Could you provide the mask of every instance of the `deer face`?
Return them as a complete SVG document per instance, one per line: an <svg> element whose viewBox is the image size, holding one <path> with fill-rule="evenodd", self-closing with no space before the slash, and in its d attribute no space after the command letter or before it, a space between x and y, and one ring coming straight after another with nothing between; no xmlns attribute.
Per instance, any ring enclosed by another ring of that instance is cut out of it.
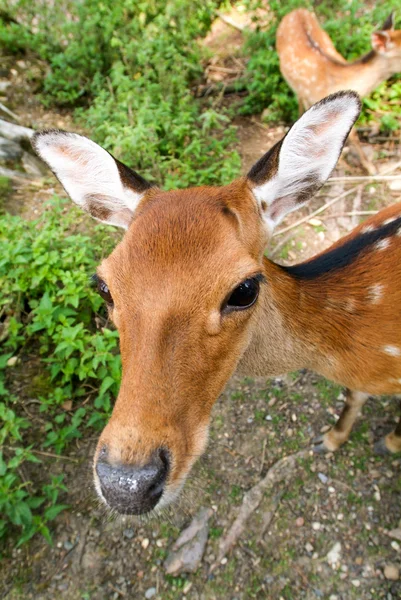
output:
<svg viewBox="0 0 401 600"><path fill-rule="evenodd" d="M248 176L224 187L204 187L168 192L153 187L90 140L77 135L54 131L37 134L34 143L38 152L52 168L73 200L97 219L127 228L126 235L110 256L99 266L97 275L99 291L108 304L111 317L119 331L123 373L121 387L109 422L100 437L94 459L94 480L99 496L111 507L121 513L140 514L165 505L177 496L193 463L205 448L211 408L248 346L264 305L263 298L274 283L267 280L264 249L271 230L287 213L301 205L322 185L333 169L347 135L359 112L359 101L354 93L340 93L312 107L279 143L253 167Z"/></svg>
<svg viewBox="0 0 401 600"><path fill-rule="evenodd" d="M265 237L259 221L255 204L249 201L250 213L240 220L226 204L235 197L242 198L250 193L244 181L227 189L199 189L164 193L154 189L148 193L122 242L100 266L98 272L100 287L107 285L110 315L119 331L123 371L122 384L110 421L100 438L95 459L95 478L97 488L109 503L113 504L115 484L111 482L111 495L104 481L106 472L116 472L118 465L129 465L135 465L136 479L140 479L140 468L145 478L144 497L140 502L130 493L117 500L119 512L142 512L143 506L151 508L164 488L163 500L168 500L176 495L193 463L205 448L211 408L234 369L249 340L249 326L256 309L262 277L262 257ZM148 485L153 494L146 494Z"/></svg>

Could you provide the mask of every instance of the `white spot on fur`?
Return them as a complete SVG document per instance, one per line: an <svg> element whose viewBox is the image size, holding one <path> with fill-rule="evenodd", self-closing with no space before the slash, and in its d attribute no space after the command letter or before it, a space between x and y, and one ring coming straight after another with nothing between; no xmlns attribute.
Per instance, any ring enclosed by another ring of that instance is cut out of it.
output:
<svg viewBox="0 0 401 600"><path fill-rule="evenodd" d="M387 219L383 222L383 226L385 226L393 222L398 218L399 218L398 216L394 216L392 217Z"/></svg>
<svg viewBox="0 0 401 600"><path fill-rule="evenodd" d="M368 297L372 304L376 304L379 303L382 298L384 289L384 286L381 284L375 284L369 288L368 291Z"/></svg>
<svg viewBox="0 0 401 600"><path fill-rule="evenodd" d="M380 251L381 251L389 247L390 243L390 239L389 238L385 238L376 243L376 249Z"/></svg>
<svg viewBox="0 0 401 600"><path fill-rule="evenodd" d="M373 232L375 228L374 229L373 225L366 225L361 229L361 233L364 234Z"/></svg>
<svg viewBox="0 0 401 600"><path fill-rule="evenodd" d="M391 345L387 345L383 347L384 352L387 354L391 356L397 356L395 357L401 356L401 351L399 347Z"/></svg>

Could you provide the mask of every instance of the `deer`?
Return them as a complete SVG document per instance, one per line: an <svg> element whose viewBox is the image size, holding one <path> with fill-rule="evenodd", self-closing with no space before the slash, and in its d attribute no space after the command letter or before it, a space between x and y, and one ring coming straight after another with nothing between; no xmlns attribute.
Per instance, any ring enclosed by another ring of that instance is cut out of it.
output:
<svg viewBox="0 0 401 600"><path fill-rule="evenodd" d="M142 514L161 509L177 497L195 461L206 449L212 407L233 373L272 377L306 367L348 388L344 410L334 427L315 442L317 451L335 451L348 439L355 419L369 395L392 394L401 391L401 259L401 203L384 209L325 251L295 266L281 266L264 256L274 228L289 213L306 204L331 175L347 137L360 112L361 102L354 91L333 94L313 105L269 151L243 176L225 186L205 186L165 191L147 181L94 142L79 134L56 130L37 132L32 140L37 153L46 162L75 203L97 220L126 229L122 240L96 271L97 288L108 307L110 317L119 331L123 378L110 419L99 437L93 460L94 484L100 499L118 514ZM381 452L401 451L401 420L394 431L379 442Z"/></svg>
<svg viewBox="0 0 401 600"><path fill-rule="evenodd" d="M280 23L276 35L276 46L279 57L281 74L297 96L300 114L322 98L338 91L352 89L362 97L368 96L379 84L395 74L401 71L401 30L394 30L394 16L392 12L386 20L381 30L373 32L371 36L371 52L352 62L347 62L336 49L331 39L320 26L315 14L305 9L296 9L285 16ZM350 139L359 157L360 163L369 174L376 174L376 168L366 157L361 146L356 131L352 130Z"/></svg>

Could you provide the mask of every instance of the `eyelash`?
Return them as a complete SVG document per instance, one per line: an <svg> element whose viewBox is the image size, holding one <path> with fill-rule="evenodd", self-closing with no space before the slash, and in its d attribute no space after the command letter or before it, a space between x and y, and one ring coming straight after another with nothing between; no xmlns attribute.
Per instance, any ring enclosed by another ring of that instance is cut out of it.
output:
<svg viewBox="0 0 401 600"><path fill-rule="evenodd" d="M92 281L96 284L99 295L102 297L109 306L113 306L113 299L109 289L105 281L101 279L97 274L92 277Z"/></svg>

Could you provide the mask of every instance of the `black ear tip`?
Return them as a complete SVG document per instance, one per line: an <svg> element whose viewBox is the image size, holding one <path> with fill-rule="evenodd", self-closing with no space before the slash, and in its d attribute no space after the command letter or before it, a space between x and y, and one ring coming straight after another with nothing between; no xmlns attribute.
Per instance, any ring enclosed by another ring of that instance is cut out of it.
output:
<svg viewBox="0 0 401 600"><path fill-rule="evenodd" d="M360 97L356 91L352 90L343 90L332 94L324 98L311 107L311 108L320 106L325 104L329 104L338 100L353 100L356 104L358 111L360 112L362 105Z"/></svg>
<svg viewBox="0 0 401 600"><path fill-rule="evenodd" d="M385 21L381 29L385 31L386 30L388 30L393 29L394 25L394 21L395 15L394 11L391 11L391 12Z"/></svg>
<svg viewBox="0 0 401 600"><path fill-rule="evenodd" d="M74 136L77 134L72 134L64 130L53 128L55 129L45 129L34 133L31 139L32 148L33 147L37 154L41 155L41 150L48 144L52 142L56 143L64 136L68 137L72 135Z"/></svg>

